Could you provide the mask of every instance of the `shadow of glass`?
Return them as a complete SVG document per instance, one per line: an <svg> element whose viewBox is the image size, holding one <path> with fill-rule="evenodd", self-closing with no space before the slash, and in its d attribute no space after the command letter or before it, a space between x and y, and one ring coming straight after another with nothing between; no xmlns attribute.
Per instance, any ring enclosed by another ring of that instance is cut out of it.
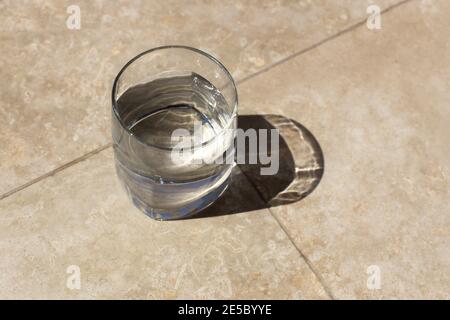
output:
<svg viewBox="0 0 450 320"><path fill-rule="evenodd" d="M273 175L261 175L261 168L271 166L261 164L259 150L256 164L240 164L235 167L232 174L232 180L230 186L216 202L191 218L201 218L246 212L283 205L299 201L309 195L318 186L324 171L324 160L322 151L319 144L310 131L299 123L280 115L240 115L238 119L238 127L244 130L251 129L267 129L269 134L272 129L279 129L279 149L272 148L269 135L267 153L269 157L279 157L279 168L277 173ZM246 160L249 159L249 141L246 140Z"/></svg>

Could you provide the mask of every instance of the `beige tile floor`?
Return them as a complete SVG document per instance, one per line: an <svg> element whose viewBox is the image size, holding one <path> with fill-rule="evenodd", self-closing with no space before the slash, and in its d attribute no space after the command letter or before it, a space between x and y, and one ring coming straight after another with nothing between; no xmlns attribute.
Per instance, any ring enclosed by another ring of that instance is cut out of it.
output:
<svg viewBox="0 0 450 320"><path fill-rule="evenodd" d="M381 30L367 30L365 23L367 6L375 1L305 1L291 2L197 2L187 7L180 2L134 1L79 1L82 19L80 31L65 28L66 8L73 1L0 1L1 68L0 111L0 298L433 298L449 298L449 160L450 30L450 5L447 0L376 1L384 11ZM210 209L211 217L186 221L161 223L146 218L127 201L116 180L109 146L109 92L113 76L127 59L144 49L168 43L188 44L211 52L224 61L239 82L241 113L282 114L301 123L311 131L324 151L325 173L315 192L297 203L269 208L259 196L258 184L236 171L235 180L239 187ZM81 273L81 290L67 289L67 266L79 265ZM367 267L377 265L382 279L378 290L367 288ZM230 207L242 205L237 214L225 214Z"/></svg>
<svg viewBox="0 0 450 320"><path fill-rule="evenodd" d="M450 2L432 0L407 3L383 15L383 28L375 33L365 27L357 28L253 79L240 85L241 113L277 113L295 119L310 130L321 145L325 162L324 176L316 190L304 200L291 205L275 207L270 209L317 272L322 275L323 281L336 298L450 298L450 169L449 165L450 153L450 25L448 21ZM366 290L367 268L373 265L380 267L382 281L380 290Z"/></svg>
<svg viewBox="0 0 450 320"><path fill-rule="evenodd" d="M112 152L108 149L57 174L3 200L1 206L2 214L0 249L1 255L0 296L11 298L214 298L222 299L227 298L328 298L324 288L292 245L266 208L245 213L209 218L162 223L149 218L133 207L126 197L115 176ZM72 265L79 266L81 274L81 289L71 291L66 286L67 268ZM245 193L236 194L230 202L261 202L255 191L244 187ZM247 183L244 176L238 174L233 178L237 184Z"/></svg>
<svg viewBox="0 0 450 320"><path fill-rule="evenodd" d="M194 1L187 7L183 1L59 1L12 1L0 1L0 23L2 50L0 58L1 81L8 84L0 88L0 98L2 102L0 122L0 196L18 188L82 155L105 145L110 141L110 94L112 81L115 75L130 58L149 48L170 44L182 44L197 47L213 53L221 59L239 81L266 67L343 30L364 19L368 1L361 1L356 5L354 0L277 3L273 1L243 1L234 3L227 1ZM76 2L81 9L81 30L70 30L66 27L67 7ZM383 9L400 1L392 0L377 1Z"/></svg>

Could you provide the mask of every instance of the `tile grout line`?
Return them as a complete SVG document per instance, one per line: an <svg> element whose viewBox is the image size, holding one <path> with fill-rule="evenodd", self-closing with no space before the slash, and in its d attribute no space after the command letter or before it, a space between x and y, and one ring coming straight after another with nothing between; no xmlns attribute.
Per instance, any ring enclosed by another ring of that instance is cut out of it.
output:
<svg viewBox="0 0 450 320"><path fill-rule="evenodd" d="M337 300L336 299L326 284L320 273L315 268L311 262L302 251L296 244L294 240L287 230L278 218L272 211L270 207L265 199L252 180L246 174L242 169L241 171L258 195L261 200L267 205L266 209L267 209L272 217L276 222L281 229L285 234L290 242L303 260L304 260L308 267L317 279L320 284L323 288L328 297L333 300Z"/></svg>
<svg viewBox="0 0 450 320"><path fill-rule="evenodd" d="M355 29L365 23L366 19L365 19L341 31L310 46L288 56L274 63L269 66L239 80L236 80L236 85L241 84L282 64L292 59L316 48L338 37ZM63 170L89 158L90 157L112 146L112 143L108 143L81 156L36 178L1 195L0 196L0 200L8 197L15 193L20 191L34 184ZM404 0L381 11L381 14L385 13L397 7L413 0Z"/></svg>
<svg viewBox="0 0 450 320"><path fill-rule="evenodd" d="M239 80L235 80L237 85L241 84L270 70L294 58L310 51L322 45L339 37L356 29L362 25L366 23L367 19L364 19L351 26L338 32L337 33L307 47L287 56L284 58L243 78ZM414 0L403 0L383 10L381 10L380 15L388 12L396 8Z"/></svg>
<svg viewBox="0 0 450 320"><path fill-rule="evenodd" d="M239 85L262 74L267 72L272 69L301 55L317 48L324 44L352 31L363 25L367 21L364 19L346 29L340 31L335 34L296 52L262 69L239 80L236 80L236 85ZM5 193L0 196L0 200L4 199L28 187L54 175L87 159L107 149L114 144L111 142L87 153L48 172L28 182ZM291 243L316 277L326 293L330 298L334 300L336 299L331 290L327 285L320 272L316 269L312 263L297 245L287 229L270 207L267 207L271 216L272 216L283 231ZM403 0L381 11L380 14L386 13L396 8L414 0ZM259 191L249 177L242 171L243 174L253 187L263 202L266 202Z"/></svg>
<svg viewBox="0 0 450 320"><path fill-rule="evenodd" d="M316 277L326 293L332 300L337 300L337 299L332 292L332 291L328 286L322 276L320 272L321 271L316 270L316 269L313 264L308 258L302 251L298 245L297 245L292 237L281 221L279 219L276 214L272 211L270 207L268 207L268 209L271 215L276 221L294 247L298 252L305 262L309 268L313 273Z"/></svg>
<svg viewBox="0 0 450 320"><path fill-rule="evenodd" d="M284 63L298 56L316 48L325 43L353 30L363 24L366 20L364 19L354 25L316 43L310 46L288 56L274 63L273 64L239 80L236 80L236 85L241 84L257 76L270 70L275 67ZM36 183L62 170L88 158L93 155L104 150L110 146L112 146L112 143L109 143L90 152L48 172L43 175L36 178L1 195L0 196L0 200L1 200L17 192L26 188L31 185ZM381 11L381 14L385 13L395 8L413 0L404 0L387 8Z"/></svg>
<svg viewBox="0 0 450 320"><path fill-rule="evenodd" d="M5 193L0 196L0 200L4 199L26 188L58 173L72 166L89 158L94 155L103 151L112 146L112 142L107 144L93 150L81 156L50 171L36 178Z"/></svg>
<svg viewBox="0 0 450 320"><path fill-rule="evenodd" d="M314 49L322 45L356 29L361 26L367 21L365 19L341 31L310 46L288 56L275 63L252 74L240 80L236 81L237 85L241 84L282 64ZM333 301L337 299L334 295L319 271L315 268L313 264L302 251L276 214L272 211L270 205L267 208L269 212L283 231L291 243L316 277L326 293ZM386 13L402 5L412 1L413 0L404 0L381 11L381 14ZM242 171L261 199L267 203L262 195L252 180Z"/></svg>

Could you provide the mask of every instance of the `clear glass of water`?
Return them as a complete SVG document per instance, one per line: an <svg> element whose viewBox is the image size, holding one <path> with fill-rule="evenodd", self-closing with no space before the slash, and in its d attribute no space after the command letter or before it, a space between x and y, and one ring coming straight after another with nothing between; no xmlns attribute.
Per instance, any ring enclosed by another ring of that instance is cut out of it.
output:
<svg viewBox="0 0 450 320"><path fill-rule="evenodd" d="M219 61L210 55L197 49L183 46L166 46L152 49L142 53L132 59L124 66L115 79L112 92L112 131L116 169L118 176L134 204L152 218L160 220L178 219L193 215L214 202L228 188L231 171L234 165L234 133L236 129L237 107L237 91L231 75Z"/></svg>

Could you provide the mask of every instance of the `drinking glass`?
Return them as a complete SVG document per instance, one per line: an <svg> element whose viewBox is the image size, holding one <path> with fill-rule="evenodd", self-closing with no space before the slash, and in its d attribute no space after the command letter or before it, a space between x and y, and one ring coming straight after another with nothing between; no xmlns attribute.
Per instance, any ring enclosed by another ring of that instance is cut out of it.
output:
<svg viewBox="0 0 450 320"><path fill-rule="evenodd" d="M118 176L128 195L136 206L152 218L160 220L178 219L192 215L210 205L225 191L229 184L231 171L234 165L234 141L237 113L237 91L232 77L225 67L214 57L200 50L184 46L165 46L148 50L131 59L121 70L115 78L112 91L112 131L116 169Z"/></svg>

